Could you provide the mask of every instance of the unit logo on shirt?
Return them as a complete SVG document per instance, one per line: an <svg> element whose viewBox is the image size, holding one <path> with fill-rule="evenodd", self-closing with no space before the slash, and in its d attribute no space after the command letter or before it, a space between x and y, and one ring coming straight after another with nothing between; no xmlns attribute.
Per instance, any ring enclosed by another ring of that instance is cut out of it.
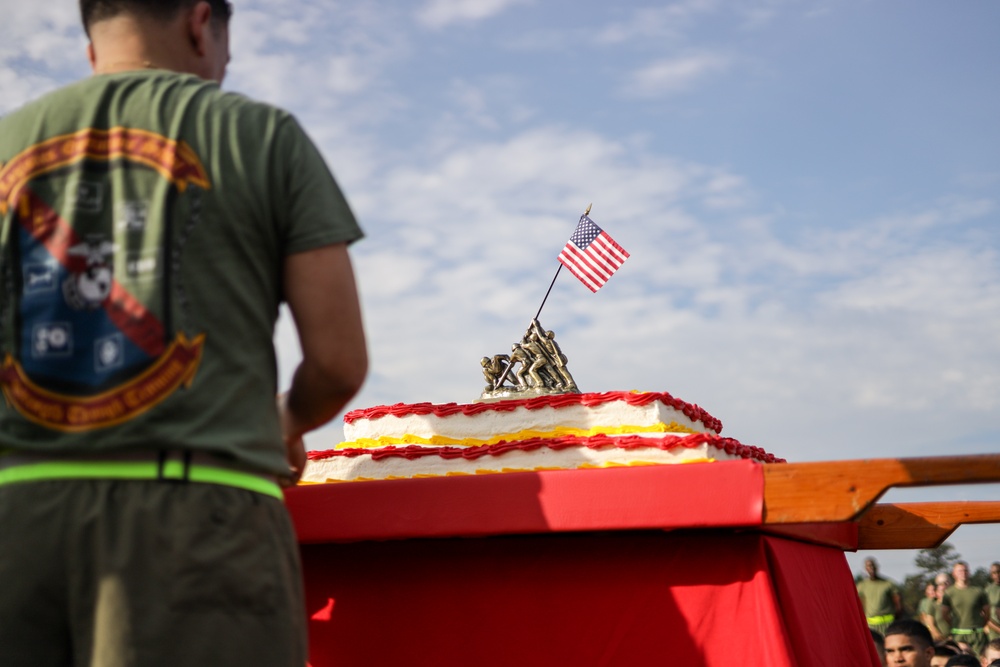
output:
<svg viewBox="0 0 1000 667"><path fill-rule="evenodd" d="M100 308L110 295L114 278L112 270L112 254L115 249L114 243L97 238L87 240L68 249L67 254L72 257L82 257L86 263L82 270L70 273L63 283L63 290L67 304L76 310Z"/></svg>
<svg viewBox="0 0 1000 667"><path fill-rule="evenodd" d="M106 130L91 128L49 139L24 150L0 168L0 216L10 216L12 241L5 241L4 256L20 267L14 295L15 348L7 351L0 367L0 384L7 402L29 420L57 431L76 432L106 427L135 418L193 381L201 360L204 333L190 339L182 332L170 332L171 291L161 270L172 223L166 214L151 223L150 207L167 212L190 185L209 190L208 174L189 145L148 131L117 127ZM170 183L166 201L150 200L154 192L163 192L162 180ZM114 190L122 183L131 194L126 198Z"/></svg>

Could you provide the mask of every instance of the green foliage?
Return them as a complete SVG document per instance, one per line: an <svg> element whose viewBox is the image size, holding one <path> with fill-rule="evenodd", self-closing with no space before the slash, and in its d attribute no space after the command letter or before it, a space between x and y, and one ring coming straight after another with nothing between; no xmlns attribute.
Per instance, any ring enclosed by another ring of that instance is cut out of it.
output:
<svg viewBox="0 0 1000 667"><path fill-rule="evenodd" d="M987 568L980 567L975 570L975 573L970 574L969 581L970 585L976 586L984 588L990 583L989 572Z"/></svg>
<svg viewBox="0 0 1000 667"><path fill-rule="evenodd" d="M926 549L919 551L913 562L922 573L932 579L937 574L943 572L950 572L955 562L961 560L961 556L950 543L945 542L941 545L933 549Z"/></svg>

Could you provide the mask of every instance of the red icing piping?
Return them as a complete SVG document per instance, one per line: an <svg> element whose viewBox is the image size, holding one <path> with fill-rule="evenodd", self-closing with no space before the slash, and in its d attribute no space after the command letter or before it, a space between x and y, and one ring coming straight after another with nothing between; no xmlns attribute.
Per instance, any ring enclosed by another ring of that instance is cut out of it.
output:
<svg viewBox="0 0 1000 667"><path fill-rule="evenodd" d="M626 450L652 447L667 450L680 446L690 448L706 443L724 451L728 454L765 463L784 463L784 459L775 456L758 447L745 445L734 439L699 433L687 436L666 436L654 438L634 435L624 436L613 436L599 435L586 437L568 436L553 438L537 438L472 447L426 447L411 445L402 447L392 446L376 449L357 448L306 452L309 460L321 460L341 456L353 457L368 456L377 461L385 458L398 457L414 460L428 456L438 456L446 460L462 458L472 460L488 455L498 456L514 450L531 451L545 447L557 451L574 447L584 447L595 449L611 446Z"/></svg>
<svg viewBox="0 0 1000 667"><path fill-rule="evenodd" d="M521 407L531 410L547 408L558 408L573 405L593 406L615 401L623 401L631 405L646 405L655 401L659 401L678 410L693 421L702 423L711 430L721 433L722 423L699 406L682 401L665 392L648 392L640 393L617 391L598 393L563 394L522 399L514 399L488 403L463 404L451 403L439 404L427 403L407 404L399 403L389 406L378 406L350 411L344 415L344 423L351 423L359 419L376 419L390 415L398 417L410 415L424 415L431 414L441 417L459 413L474 415L488 411L509 412Z"/></svg>

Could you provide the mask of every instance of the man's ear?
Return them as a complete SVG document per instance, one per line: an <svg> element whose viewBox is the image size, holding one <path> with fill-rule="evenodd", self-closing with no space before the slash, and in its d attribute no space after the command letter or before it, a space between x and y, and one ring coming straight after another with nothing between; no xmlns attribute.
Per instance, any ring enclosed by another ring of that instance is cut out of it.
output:
<svg viewBox="0 0 1000 667"><path fill-rule="evenodd" d="M205 45L206 38L205 31L211 29L210 23L212 15L211 8L208 2L202 0L194 5L189 11L187 18L187 28L192 47L198 56L205 56L207 52Z"/></svg>
<svg viewBox="0 0 1000 667"><path fill-rule="evenodd" d="M96 71L96 54L92 43L88 42L86 49L87 58L93 71Z"/></svg>

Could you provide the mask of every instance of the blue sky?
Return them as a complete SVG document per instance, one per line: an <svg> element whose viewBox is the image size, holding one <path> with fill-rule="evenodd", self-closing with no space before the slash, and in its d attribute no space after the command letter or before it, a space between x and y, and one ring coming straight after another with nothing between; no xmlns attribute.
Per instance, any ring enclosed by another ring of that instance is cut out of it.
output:
<svg viewBox="0 0 1000 667"><path fill-rule="evenodd" d="M994 452L1000 439L1000 86L1000 4L986 0L947 3L918 0L604 2L556 0L430 0L401 2L236 0L232 31L233 61L224 87L285 107L297 115L320 146L369 235L353 249L373 359L371 377L351 407L400 402L473 400L481 389L479 357L508 350L529 323L557 267L555 258L584 209L633 255L619 273L595 295L563 271L540 318L558 337L582 390L663 390L704 407L725 423L725 434L795 461ZM0 0L0 113L88 73L73 0L28 3ZM951 540L976 568L1000 557L996 527L964 527ZM998 499L1000 485L889 493L890 500ZM299 355L287 317L276 334L284 386ZM910 570L911 551L877 554L890 577ZM328 448L341 438L336 423L307 440L312 448ZM862 553L848 558L859 570Z"/></svg>

